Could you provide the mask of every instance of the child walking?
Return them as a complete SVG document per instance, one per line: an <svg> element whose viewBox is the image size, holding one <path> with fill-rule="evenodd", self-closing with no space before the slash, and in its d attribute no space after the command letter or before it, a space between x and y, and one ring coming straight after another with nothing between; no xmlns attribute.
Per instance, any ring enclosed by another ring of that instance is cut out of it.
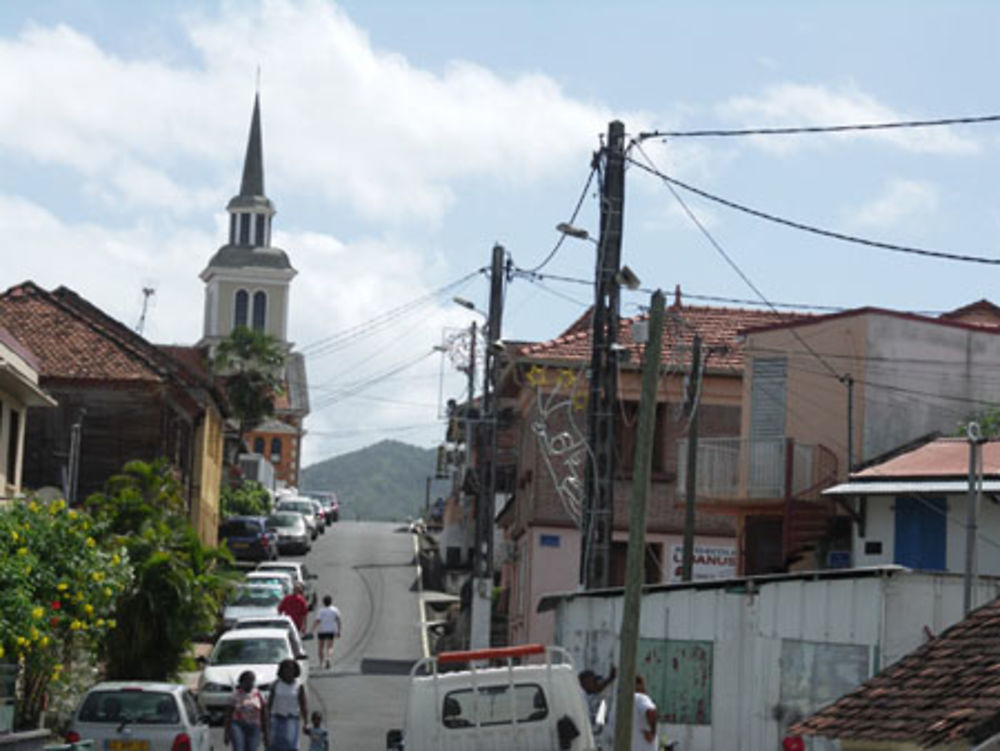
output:
<svg viewBox="0 0 1000 751"><path fill-rule="evenodd" d="M311 726L305 728L304 733L310 737L310 743L308 751L329 751L329 731L322 726L323 719L322 714L318 711L313 711L311 715Z"/></svg>

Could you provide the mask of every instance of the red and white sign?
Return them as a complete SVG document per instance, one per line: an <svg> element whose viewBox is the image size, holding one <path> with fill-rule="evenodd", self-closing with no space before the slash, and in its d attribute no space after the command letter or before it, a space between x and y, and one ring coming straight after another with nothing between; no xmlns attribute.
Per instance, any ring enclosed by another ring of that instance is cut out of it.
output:
<svg viewBox="0 0 1000 751"><path fill-rule="evenodd" d="M736 577L736 546L722 545L701 545L695 544L693 552L694 556L692 570L692 580L705 580ZM668 582L682 582L683 544L675 544L670 547L670 569L668 573Z"/></svg>

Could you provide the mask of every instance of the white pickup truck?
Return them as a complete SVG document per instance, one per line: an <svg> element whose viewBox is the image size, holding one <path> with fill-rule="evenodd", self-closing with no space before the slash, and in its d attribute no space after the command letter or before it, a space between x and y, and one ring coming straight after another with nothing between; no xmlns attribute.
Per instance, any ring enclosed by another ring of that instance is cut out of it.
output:
<svg viewBox="0 0 1000 751"><path fill-rule="evenodd" d="M419 661L412 670L404 729L387 732L387 749L393 751L590 751L595 748L588 711L571 659L565 650L536 644L483 650L445 653ZM476 667L483 662L489 667Z"/></svg>

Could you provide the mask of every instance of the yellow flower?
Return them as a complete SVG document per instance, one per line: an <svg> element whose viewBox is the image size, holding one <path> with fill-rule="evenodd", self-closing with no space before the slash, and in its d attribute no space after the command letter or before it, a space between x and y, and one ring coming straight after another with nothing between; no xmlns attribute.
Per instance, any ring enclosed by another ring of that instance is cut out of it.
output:
<svg viewBox="0 0 1000 751"><path fill-rule="evenodd" d="M86 540L86 547L91 548L95 547L96 543L96 542L92 537L88 537Z"/></svg>
<svg viewBox="0 0 1000 751"><path fill-rule="evenodd" d="M105 620L102 618L100 618L96 620L95 625L97 627L103 627L105 624Z"/></svg>
<svg viewBox="0 0 1000 751"><path fill-rule="evenodd" d="M26 644L28 640L24 637L20 635L16 637L16 642L18 646L22 646Z"/></svg>
<svg viewBox="0 0 1000 751"><path fill-rule="evenodd" d="M57 585L57 590L61 592L67 590L69 585L64 582L59 582Z"/></svg>
<svg viewBox="0 0 1000 751"><path fill-rule="evenodd" d="M75 602L79 602L83 600L83 594L79 592L78 592L73 595L73 599Z"/></svg>
<svg viewBox="0 0 1000 751"><path fill-rule="evenodd" d="M115 629L117 624L115 619L108 619L107 624L109 628L110 629Z"/></svg>
<svg viewBox="0 0 1000 751"><path fill-rule="evenodd" d="M104 589L104 593L106 597L110 598L113 594L113 590L109 587L105 587Z"/></svg>
<svg viewBox="0 0 1000 751"><path fill-rule="evenodd" d="M116 566L120 564L121 563L121 559L117 553L116 553L112 555L111 561L112 565Z"/></svg>
<svg viewBox="0 0 1000 751"><path fill-rule="evenodd" d="M32 627L30 631L30 641L37 641L40 637L40 633L36 627Z"/></svg>
<svg viewBox="0 0 1000 751"><path fill-rule="evenodd" d="M99 583L103 581L105 577L104 573L100 571L96 571L92 573L92 577L95 582ZM92 538L88 538L89 541Z"/></svg>
<svg viewBox="0 0 1000 751"><path fill-rule="evenodd" d="M26 556L28 553L28 549L25 547L20 547L17 551L17 555L22 556Z"/></svg>
<svg viewBox="0 0 1000 751"><path fill-rule="evenodd" d="M3 658L5 655L5 651L2 645L0 645L0 658Z"/></svg>
<svg viewBox="0 0 1000 751"><path fill-rule="evenodd" d="M15 542L19 541L19 537L16 531L12 530L11 531L11 539Z"/></svg>
<svg viewBox="0 0 1000 751"><path fill-rule="evenodd" d="M40 643L39 641L40 646L44 648L48 646L50 642L50 637L46 635L41 638Z"/></svg>
<svg viewBox="0 0 1000 751"><path fill-rule="evenodd" d="M71 630L75 631L81 629L83 625L79 620L73 620L70 625Z"/></svg>
<svg viewBox="0 0 1000 751"><path fill-rule="evenodd" d="M92 616L94 611L94 610L93 606L89 603L85 603L83 607L85 612L88 616Z"/></svg>
<svg viewBox="0 0 1000 751"><path fill-rule="evenodd" d="M32 512L35 513L39 510L39 506L38 505L35 501L31 501L28 505L28 509Z"/></svg>
<svg viewBox="0 0 1000 751"><path fill-rule="evenodd" d="M37 607L33 608L31 613L33 618L37 620L42 618L44 614L44 608L40 606L35 606Z"/></svg>
<svg viewBox="0 0 1000 751"><path fill-rule="evenodd" d="M78 512L74 509L70 509L67 514L68 516L71 520L75 520L78 516Z"/></svg>

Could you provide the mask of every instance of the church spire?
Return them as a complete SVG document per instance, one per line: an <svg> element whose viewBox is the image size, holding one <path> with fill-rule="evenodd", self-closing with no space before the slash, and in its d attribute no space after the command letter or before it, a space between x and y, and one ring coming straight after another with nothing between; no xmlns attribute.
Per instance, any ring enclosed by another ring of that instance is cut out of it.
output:
<svg viewBox="0 0 1000 751"><path fill-rule="evenodd" d="M255 99L249 137L247 146L239 196L247 198L257 196L265 196L260 118L260 98L258 92Z"/></svg>

